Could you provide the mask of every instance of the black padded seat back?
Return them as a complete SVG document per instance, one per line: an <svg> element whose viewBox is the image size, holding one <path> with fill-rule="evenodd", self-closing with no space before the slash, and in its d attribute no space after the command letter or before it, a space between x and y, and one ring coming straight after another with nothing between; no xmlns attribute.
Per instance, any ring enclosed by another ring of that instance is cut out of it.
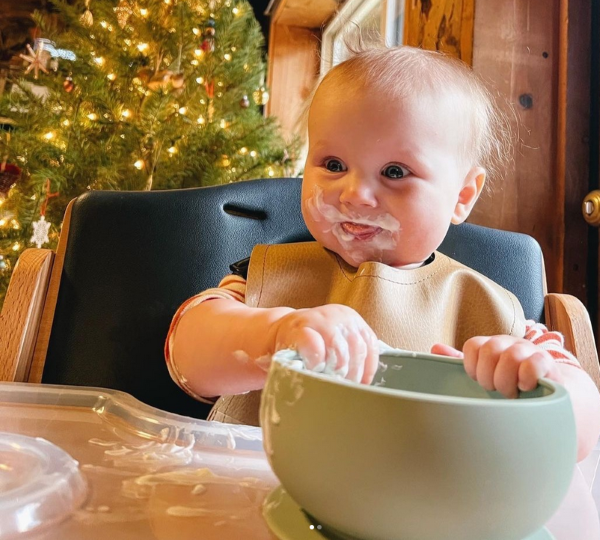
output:
<svg viewBox="0 0 600 540"><path fill-rule="evenodd" d="M48 383L105 387L126 391L145 403L173 412L204 418L210 408L190 398L171 381L165 365L163 353L165 339L173 314L185 300L207 288L217 286L221 278L229 272L229 264L249 256L253 246L260 243L285 243L312 239L303 223L299 205L301 184L299 179L267 179L213 187L151 192L120 192L94 191L81 196L74 202L59 293L42 381Z"/></svg>
<svg viewBox="0 0 600 540"><path fill-rule="evenodd" d="M300 178L256 180L213 187L151 192L89 192L79 197L73 205L59 293L42 381L47 383L104 387L126 391L145 403L173 412L203 418L208 412L208 407L190 398L171 381L164 362L163 347L171 320L176 310L186 299L207 288L216 286L221 278L228 273L230 264L248 257L255 244L304 241L312 239L303 222L300 209ZM487 275L516 294L523 304L528 317L540 319L543 303L542 264L540 248L530 237L469 225L460 225L451 229L441 249L447 254Z"/></svg>
<svg viewBox="0 0 600 540"><path fill-rule="evenodd" d="M529 235L495 229L467 223L456 226L451 226L439 250L443 253L488 277L514 294L519 299L527 319L543 322L545 287L545 278L543 254L537 241Z"/></svg>

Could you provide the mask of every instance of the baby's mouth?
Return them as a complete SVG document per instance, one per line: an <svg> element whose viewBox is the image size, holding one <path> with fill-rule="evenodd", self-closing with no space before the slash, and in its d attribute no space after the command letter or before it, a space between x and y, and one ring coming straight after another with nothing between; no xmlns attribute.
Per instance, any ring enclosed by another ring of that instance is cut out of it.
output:
<svg viewBox="0 0 600 540"><path fill-rule="evenodd" d="M342 222L340 225L344 232L351 235L358 240L368 240L375 236L382 230L381 227L351 222Z"/></svg>

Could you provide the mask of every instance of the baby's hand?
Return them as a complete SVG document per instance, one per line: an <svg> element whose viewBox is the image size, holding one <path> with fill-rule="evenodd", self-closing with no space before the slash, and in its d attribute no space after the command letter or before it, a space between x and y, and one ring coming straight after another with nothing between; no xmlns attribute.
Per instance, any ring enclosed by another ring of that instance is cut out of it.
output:
<svg viewBox="0 0 600 540"><path fill-rule="evenodd" d="M268 338L272 351L284 349L295 349L304 360L307 368L316 372L329 371L334 372L352 381L370 384L378 367L379 355L378 339L373 331L356 311L346 306L333 304L313 308L296 310L284 316L275 323L269 333Z"/></svg>
<svg viewBox="0 0 600 540"><path fill-rule="evenodd" d="M530 391L536 387L538 379L542 377L548 378L558 382L563 382L562 377L557 365L550 354L538 346L527 340L505 335L488 337L473 337L465 342L462 353L455 349L446 345L436 344L431 349L431 353L464 358L464 366L467 374L488 391L496 390L509 398L517 398L519 390Z"/></svg>

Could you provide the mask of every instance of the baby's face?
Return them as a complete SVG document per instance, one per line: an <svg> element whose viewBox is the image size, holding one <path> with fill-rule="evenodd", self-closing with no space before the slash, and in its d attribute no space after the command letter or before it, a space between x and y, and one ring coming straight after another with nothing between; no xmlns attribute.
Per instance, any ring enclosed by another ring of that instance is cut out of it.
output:
<svg viewBox="0 0 600 540"><path fill-rule="evenodd" d="M450 107L415 99L408 103L393 103L387 98L354 92L343 95L326 90L318 92L311 107L309 122L309 149L305 168L302 195L303 216L312 235L325 247L339 254L345 261L354 266L366 261L379 261L391 266L402 267L422 263L441 244L451 222L461 222L465 217L460 210L465 198L465 180L473 169L460 158L459 147L465 137L457 123L455 111Z"/></svg>

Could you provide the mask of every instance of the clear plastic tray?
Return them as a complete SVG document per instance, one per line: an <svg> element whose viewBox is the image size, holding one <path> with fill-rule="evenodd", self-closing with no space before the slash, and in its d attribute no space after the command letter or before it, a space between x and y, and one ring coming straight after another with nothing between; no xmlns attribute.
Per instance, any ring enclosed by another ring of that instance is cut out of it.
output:
<svg viewBox="0 0 600 540"><path fill-rule="evenodd" d="M145 405L124 393L101 389L10 383L0 383L0 432L0 462L14 469L9 473L0 470L0 540L82 540L193 540L273 540L262 515L261 506L265 497L278 483L269 466L262 448L262 434L259 428L212 423L164 412ZM26 500L14 495L25 486L38 486L27 495L32 504L17 508ZM33 511L36 501L44 503Z"/></svg>

